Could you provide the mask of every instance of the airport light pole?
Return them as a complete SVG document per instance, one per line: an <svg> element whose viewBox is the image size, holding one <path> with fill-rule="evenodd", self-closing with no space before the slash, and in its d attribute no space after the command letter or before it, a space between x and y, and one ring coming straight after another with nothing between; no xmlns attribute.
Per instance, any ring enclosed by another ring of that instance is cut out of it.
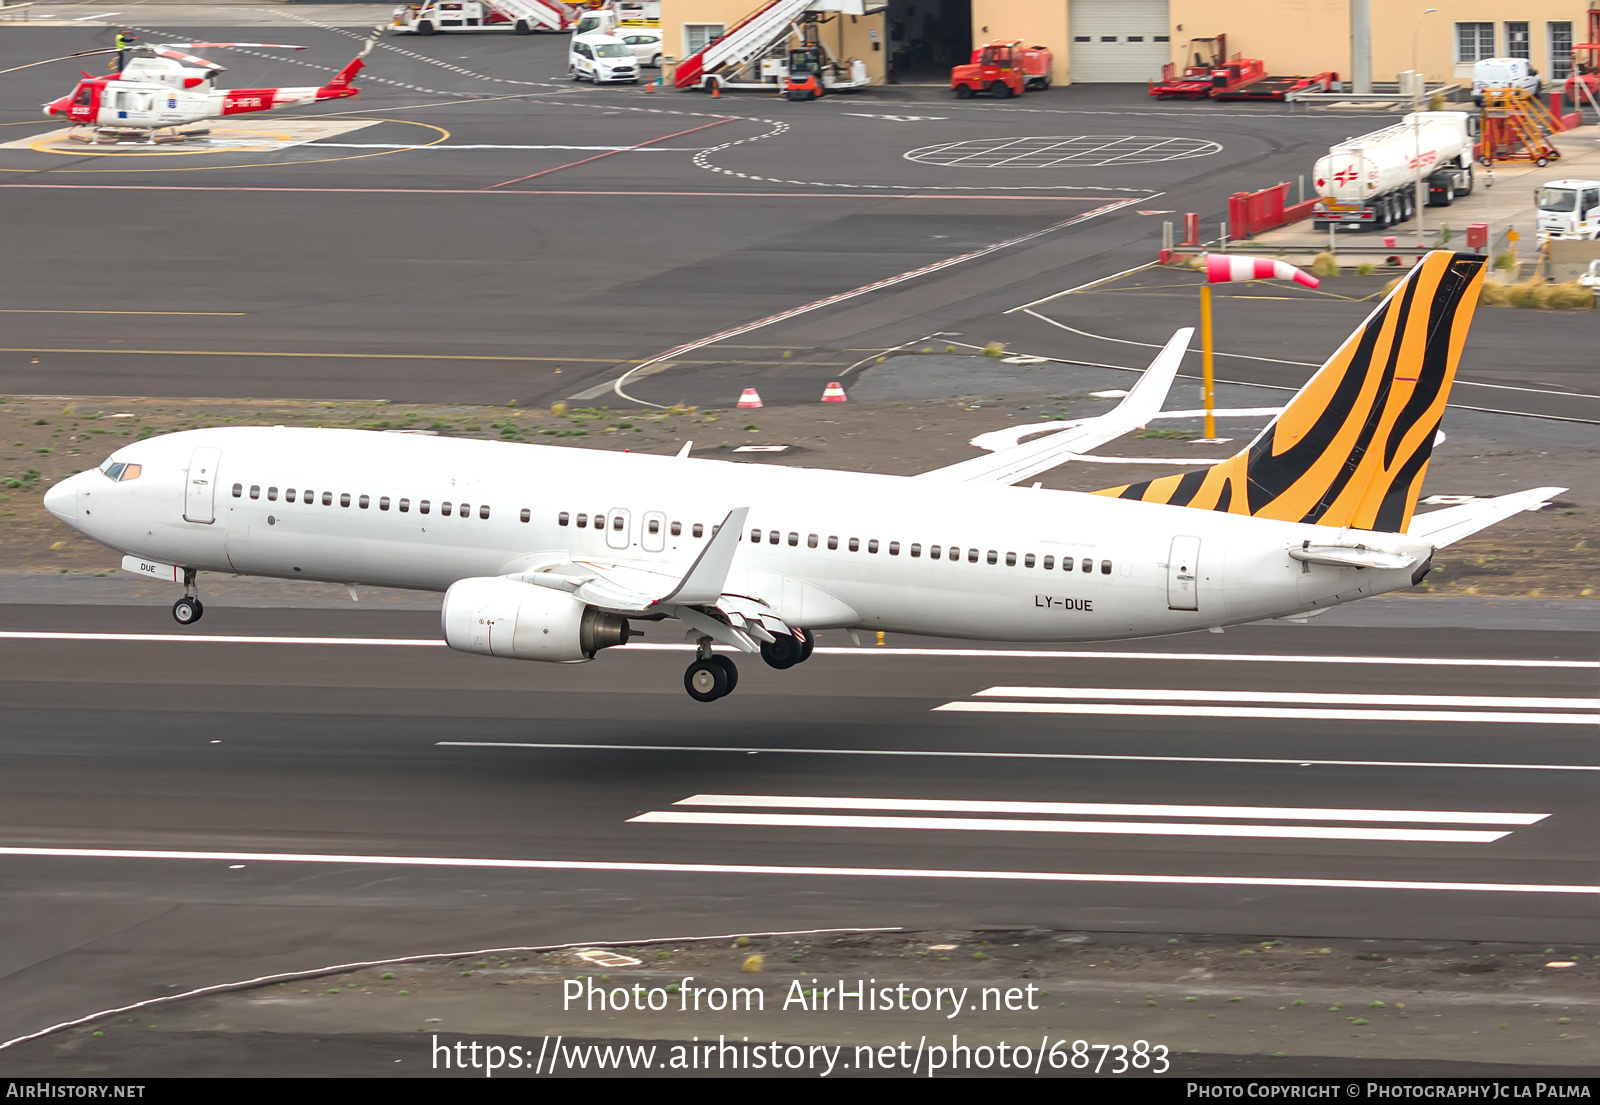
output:
<svg viewBox="0 0 1600 1105"><path fill-rule="evenodd" d="M1414 181L1414 201L1417 238L1419 248L1425 245L1423 212L1426 205L1426 194L1424 190L1420 152L1420 115L1425 84L1418 69L1418 34L1423 16L1437 12L1437 8L1429 8L1422 11L1414 21L1413 29L1411 78L1413 86Z"/></svg>

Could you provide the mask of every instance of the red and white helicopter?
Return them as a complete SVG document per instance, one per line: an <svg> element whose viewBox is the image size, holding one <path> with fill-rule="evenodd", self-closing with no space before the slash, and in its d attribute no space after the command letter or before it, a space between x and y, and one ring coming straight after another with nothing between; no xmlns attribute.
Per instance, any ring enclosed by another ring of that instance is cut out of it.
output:
<svg viewBox="0 0 1600 1105"><path fill-rule="evenodd" d="M357 96L359 90L351 84L377 39L375 34L356 57L323 86L218 90L213 82L224 67L184 51L196 49L244 47L299 50L305 47L281 44L198 42L129 47L123 71L102 77L84 76L72 93L44 105L44 114L64 116L72 123L75 137L79 128L92 128L93 136L104 142L131 137L151 143L178 141L208 133L204 131L177 131L181 127L211 119Z"/></svg>

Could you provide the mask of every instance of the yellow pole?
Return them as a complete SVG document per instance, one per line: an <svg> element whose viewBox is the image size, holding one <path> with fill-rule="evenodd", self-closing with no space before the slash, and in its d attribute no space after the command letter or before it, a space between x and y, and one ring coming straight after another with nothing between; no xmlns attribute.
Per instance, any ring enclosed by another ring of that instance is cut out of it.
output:
<svg viewBox="0 0 1600 1105"><path fill-rule="evenodd" d="M1205 414L1204 421L1204 437L1209 440L1216 437L1214 417L1214 384L1211 297L1211 289L1208 283L1200 288L1203 379L1202 389Z"/></svg>

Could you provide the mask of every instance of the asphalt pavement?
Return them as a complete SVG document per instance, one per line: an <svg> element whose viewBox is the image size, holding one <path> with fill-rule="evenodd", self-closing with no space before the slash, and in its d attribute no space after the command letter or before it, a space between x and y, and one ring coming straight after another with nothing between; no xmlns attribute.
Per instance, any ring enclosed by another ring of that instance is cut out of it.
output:
<svg viewBox="0 0 1600 1105"><path fill-rule="evenodd" d="M680 687L688 652L663 629L581 667L522 664L448 653L428 612L214 609L186 642L155 607L5 607L0 662L8 718L0 743L6 860L0 882L0 1039L141 997L289 968L460 948L837 926L1024 928L1560 941L1591 938L1595 903L1595 633L1265 626L1086 650L1016 649L911 639L853 649L840 636L801 667L778 673L746 658L734 696L697 706Z"/></svg>

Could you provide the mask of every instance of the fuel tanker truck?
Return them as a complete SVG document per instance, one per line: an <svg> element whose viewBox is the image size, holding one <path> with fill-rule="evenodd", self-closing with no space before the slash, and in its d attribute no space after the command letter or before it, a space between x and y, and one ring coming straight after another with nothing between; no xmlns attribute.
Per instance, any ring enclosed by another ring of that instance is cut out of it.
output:
<svg viewBox="0 0 1600 1105"><path fill-rule="evenodd" d="M1428 206L1450 206L1457 196L1471 193L1473 186L1472 156L1477 117L1460 111L1428 111L1408 114L1397 124L1336 144L1314 166L1314 180L1319 199L1312 212L1315 225L1342 225L1382 229L1414 216L1417 165L1427 186Z"/></svg>

